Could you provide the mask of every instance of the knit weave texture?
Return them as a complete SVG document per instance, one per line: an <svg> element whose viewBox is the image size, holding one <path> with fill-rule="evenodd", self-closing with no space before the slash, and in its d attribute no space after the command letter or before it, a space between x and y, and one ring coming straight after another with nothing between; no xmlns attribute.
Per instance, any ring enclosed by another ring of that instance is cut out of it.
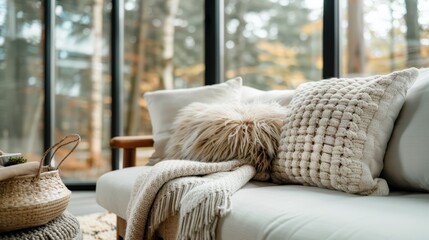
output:
<svg viewBox="0 0 429 240"><path fill-rule="evenodd" d="M82 236L78 220L69 212L65 211L63 214L44 225L36 227L13 231L5 233L0 233L0 239L5 240L27 240L31 239L38 240L81 240Z"/></svg>
<svg viewBox="0 0 429 240"><path fill-rule="evenodd" d="M278 183L296 183L338 190L350 193L356 193L364 195L387 195L389 191L386 181L378 177L382 168L384 152L393 127L394 121L405 99L405 95L407 90L415 80L418 74L417 69L408 69L387 75L350 79L332 79L304 84L298 88L290 104L291 112L285 118L280 141L280 149L276 159L273 163L272 179Z"/></svg>
<svg viewBox="0 0 429 240"><path fill-rule="evenodd" d="M253 167L237 160L215 163L208 163L184 160L165 160L152 167L150 171L142 173L137 179L133 189L127 212L127 220L126 239L153 239L156 231L160 224L170 217L179 214L179 226L177 230L177 239L215 239L216 222L231 210L231 195L249 181L255 175L256 171Z"/></svg>

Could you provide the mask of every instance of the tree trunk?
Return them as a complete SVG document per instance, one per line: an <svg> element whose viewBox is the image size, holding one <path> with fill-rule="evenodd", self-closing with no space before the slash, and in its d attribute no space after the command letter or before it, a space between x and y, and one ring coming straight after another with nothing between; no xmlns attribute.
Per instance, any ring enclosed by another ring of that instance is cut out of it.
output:
<svg viewBox="0 0 429 240"><path fill-rule="evenodd" d="M2 92L1 94L2 106L4 106L4 110L1 115L0 122L4 128L2 130L3 135L13 138L19 138L21 134L18 131L21 126L19 119L21 119L19 108L21 104L18 89L18 80L16 75L17 69L17 52L16 29L16 9L14 1L7 1L6 25L7 33L4 49L6 54L4 74L5 73L4 77L2 80ZM11 127L16 126L18 127Z"/></svg>
<svg viewBox="0 0 429 240"><path fill-rule="evenodd" d="M90 124L88 133L89 151L89 158L88 160L90 167L99 166L101 165L102 137L102 108L103 104L102 99L103 94L102 83L102 38L103 4L103 0L95 0L93 8L93 37L94 50L91 59L91 76L90 109Z"/></svg>
<svg viewBox="0 0 429 240"><path fill-rule="evenodd" d="M407 67L415 66L413 67L419 67L421 58L420 49L420 31L418 21L418 0L405 0L406 9L406 13L405 17L407 29L406 37L407 45Z"/></svg>
<svg viewBox="0 0 429 240"><path fill-rule="evenodd" d="M390 0L389 4L389 8L391 20L391 29L389 33L390 37L389 45L390 61L390 70L391 72L395 70L396 69L395 54L395 33L394 20L392 4L393 4L393 0Z"/></svg>
<svg viewBox="0 0 429 240"><path fill-rule="evenodd" d="M362 0L348 0L348 17L347 40L348 44L347 49L348 58L347 67L347 71L349 74L358 73L364 73L365 55L364 47L363 30L363 4Z"/></svg>
<svg viewBox="0 0 429 240"><path fill-rule="evenodd" d="M36 147L37 147L41 146L37 142L39 141L36 141L38 136L39 123L42 121L43 105L44 98L42 94L41 93L37 99L35 99L37 102L34 110L34 114L31 115L31 120L27 121L28 127L28 132L27 130L25 131L28 136L28 141L26 151L29 152L35 152Z"/></svg>
<svg viewBox="0 0 429 240"><path fill-rule="evenodd" d="M244 15L246 12L246 8L248 4L249 4L247 0L245 1L237 1L235 9L236 16L235 17L239 20L239 24L237 28L236 34L234 34L235 38L235 42L234 51L235 54L233 63L235 66L236 71L235 75L238 76L244 75L243 68L244 66L242 54L245 50L245 46L246 40L243 34L245 27L246 22L244 19Z"/></svg>
<svg viewBox="0 0 429 240"><path fill-rule="evenodd" d="M145 45L146 25L146 21L144 21L145 11L145 5L146 1L140 1L139 25L136 51L138 55L137 54L137 59L133 67L134 67L133 72L134 74L131 78L131 83L130 96L128 104L128 108L127 121L125 132L127 136L138 134L140 123L139 119L141 111L139 104L141 93L140 86L144 76L145 56Z"/></svg>
<svg viewBox="0 0 429 240"><path fill-rule="evenodd" d="M175 31L174 20L177 13L178 8L179 4L179 0L166 0L164 7L165 14L164 21L162 26L163 40L162 38L163 43L162 62L162 84L165 89L174 89L174 77L173 73L174 67L173 68L174 45L174 37Z"/></svg>

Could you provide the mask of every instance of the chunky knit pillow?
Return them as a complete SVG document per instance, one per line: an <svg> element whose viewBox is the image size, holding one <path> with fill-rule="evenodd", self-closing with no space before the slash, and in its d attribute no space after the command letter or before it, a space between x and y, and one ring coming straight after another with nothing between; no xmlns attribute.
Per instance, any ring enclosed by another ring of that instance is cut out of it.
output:
<svg viewBox="0 0 429 240"><path fill-rule="evenodd" d="M298 183L365 195L387 195L389 191L386 181L378 177L383 167L383 157L396 118L404 102L407 90L415 80L418 74L417 69L413 68L385 75L351 79L331 79L307 83L299 86L290 104L291 113L286 116L282 130L279 152L277 158L273 163L272 179L278 183Z"/></svg>
<svg viewBox="0 0 429 240"><path fill-rule="evenodd" d="M243 104L224 103L216 104L194 103L182 109L179 113L173 125L172 129L173 133L166 146L166 159L182 159L197 160L207 162L217 162L235 159L244 160L256 167L258 173L256 177L257 180L265 180L269 179L269 172L271 163L275 158L281 133L282 121L286 115L287 109L274 102L269 103L255 103Z"/></svg>

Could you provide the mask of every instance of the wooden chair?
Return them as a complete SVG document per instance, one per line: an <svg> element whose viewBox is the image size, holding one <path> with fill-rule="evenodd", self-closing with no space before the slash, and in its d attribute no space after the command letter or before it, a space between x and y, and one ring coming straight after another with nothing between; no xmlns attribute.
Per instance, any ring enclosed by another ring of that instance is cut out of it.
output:
<svg viewBox="0 0 429 240"><path fill-rule="evenodd" d="M111 148L123 149L123 168L136 166L136 152L137 148L149 147L153 147L154 142L152 136L119 136L111 139L110 144ZM117 239L119 240L124 238L126 229L126 220L118 216L117 217Z"/></svg>

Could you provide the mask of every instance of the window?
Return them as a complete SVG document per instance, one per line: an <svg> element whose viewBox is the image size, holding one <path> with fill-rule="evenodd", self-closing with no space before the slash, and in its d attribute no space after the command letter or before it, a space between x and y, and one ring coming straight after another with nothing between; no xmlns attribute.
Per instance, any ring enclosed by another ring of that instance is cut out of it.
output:
<svg viewBox="0 0 429 240"><path fill-rule="evenodd" d="M384 2L370 0L361 0L359 1L341 1L342 5L341 29L342 31L341 39L344 40L341 51L342 63L342 75L346 76L355 75L364 75L384 73L413 66L418 67L428 66L429 48L429 17L427 17L429 9L429 0L392 0Z"/></svg>
<svg viewBox="0 0 429 240"><path fill-rule="evenodd" d="M323 1L309 1L295 0L290 1L276 0L250 1L228 0L225 3L225 60L226 78L232 78L236 76L243 76L244 84L261 89L273 89L296 88L299 84L308 80L320 80L322 68L322 19Z"/></svg>
<svg viewBox="0 0 429 240"><path fill-rule="evenodd" d="M54 135L57 140L71 133L79 133L83 139L77 150L61 165L62 177L68 182L90 180L96 180L101 174L111 170L111 163L109 142L110 138L110 120L111 113L109 53L110 47L110 14L111 2L106 0L81 0L77 2L64 0L57 0L55 10L56 19L55 38L56 55L55 98L55 118ZM64 152L57 152L58 158Z"/></svg>
<svg viewBox="0 0 429 240"><path fill-rule="evenodd" d="M200 86L204 84L204 10L204 1L184 1L174 0L170 1L142 0L125 0L125 36L124 41L125 57L124 88L125 92L124 113L124 135L150 135L152 130L146 103L143 98L144 92L162 89L173 89ZM140 159L150 157L151 151L139 149Z"/></svg>
<svg viewBox="0 0 429 240"><path fill-rule="evenodd" d="M43 136L42 132L43 126L43 88L42 44L41 1L16 1L0 0L0 116L0 149L7 152L20 152L25 154L26 158L33 160L40 160L41 154L43 150Z"/></svg>
<svg viewBox="0 0 429 240"><path fill-rule="evenodd" d="M219 81L223 74L225 79L242 76L246 85L261 89L292 89L306 81L314 81L322 78L322 72L329 77L336 75L339 67L341 76L352 76L385 73L411 66L426 68L429 64L429 0L391 0L383 3L373 0L270 0L252 1L244 0L166 1L146 0L12 1L0 0L0 139L0 149L10 152L21 152L31 160L40 160L46 138L55 142L68 133L78 132L84 139L75 153L64 163L62 174L68 184L93 181L100 175L118 166L116 158L112 160L109 142L111 136L121 132L126 135L142 135L151 133L151 125L143 95L147 91L193 87ZM48 42L44 36L44 26L55 33L55 41L47 48L55 50L54 60L53 92L54 110L44 108L44 93L50 92L49 86L45 86L44 57L44 44ZM326 29L340 31L339 37L322 40ZM44 23L46 13L54 17L56 23L54 29ZM53 124L43 118L46 112L54 116ZM142 150L139 158L147 158L152 151ZM340 17L339 25L329 23L338 13ZM124 30L123 40L117 37L118 30ZM340 42L341 49L337 50L331 42ZM45 3L55 3L55 8L49 9ZM123 80L121 89L113 87ZM325 69L335 69L325 74ZM123 10L124 18L118 18ZM213 35L210 40L204 34ZM55 133L50 136L50 128Z"/></svg>

